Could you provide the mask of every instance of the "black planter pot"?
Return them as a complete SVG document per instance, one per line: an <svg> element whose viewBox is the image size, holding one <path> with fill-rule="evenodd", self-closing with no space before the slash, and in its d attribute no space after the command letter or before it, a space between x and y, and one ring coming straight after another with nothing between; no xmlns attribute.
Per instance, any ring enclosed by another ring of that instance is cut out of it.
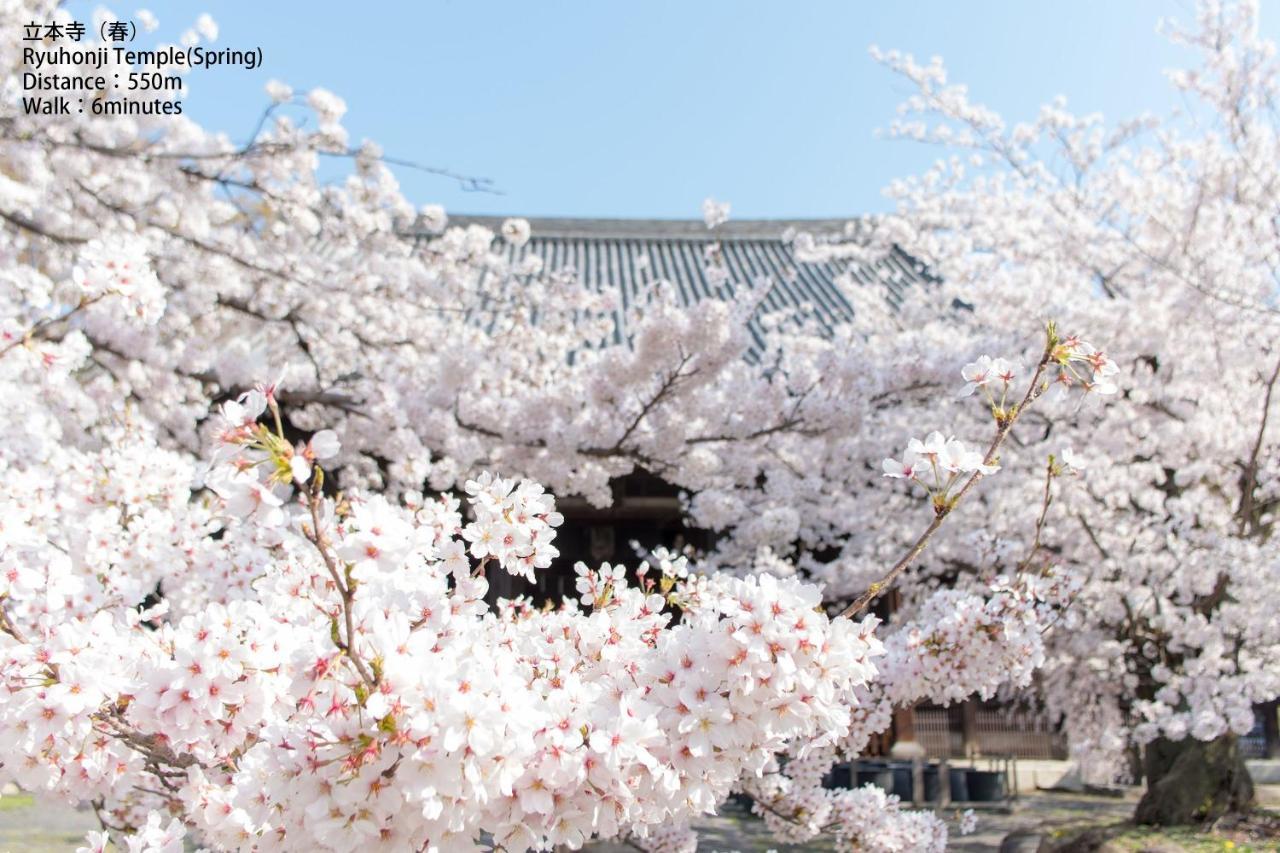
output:
<svg viewBox="0 0 1280 853"><path fill-rule="evenodd" d="M874 785L891 794L894 786L894 773L886 767L879 767L859 767L856 777L857 787L862 787L868 785Z"/></svg>
<svg viewBox="0 0 1280 853"><path fill-rule="evenodd" d="M968 771L964 768L949 768L949 776L951 791L951 798L953 802L962 802L970 800L967 781L968 777Z"/></svg>
<svg viewBox="0 0 1280 853"><path fill-rule="evenodd" d="M830 771L823 780L823 787L827 789L842 789L852 787L852 769L850 764L846 763L839 763L834 765Z"/></svg>
<svg viewBox="0 0 1280 853"><path fill-rule="evenodd" d="M909 803L913 800L912 781L912 769L910 764L896 762L889 765L893 780L891 792L904 802Z"/></svg>
<svg viewBox="0 0 1280 853"><path fill-rule="evenodd" d="M924 768L923 773L924 798L926 802L936 802L940 800L941 796L940 774L937 765L929 765Z"/></svg>
<svg viewBox="0 0 1280 853"><path fill-rule="evenodd" d="M968 770L966 783L969 801L977 802L994 802L1004 799L1006 794L1004 773L990 771Z"/></svg>
<svg viewBox="0 0 1280 853"><path fill-rule="evenodd" d="M852 780L856 786L874 785L908 803L913 800L912 781L912 765L905 762L863 761L856 762ZM960 767L948 767L951 802L978 801L998 801L1005 797L1005 774ZM924 798L926 802L938 802L941 798L940 768L936 763L923 766ZM847 765L837 765L823 783L829 788L833 779L842 787L846 776L837 776L842 769L847 773L851 768ZM978 775L975 795L970 780L973 775Z"/></svg>

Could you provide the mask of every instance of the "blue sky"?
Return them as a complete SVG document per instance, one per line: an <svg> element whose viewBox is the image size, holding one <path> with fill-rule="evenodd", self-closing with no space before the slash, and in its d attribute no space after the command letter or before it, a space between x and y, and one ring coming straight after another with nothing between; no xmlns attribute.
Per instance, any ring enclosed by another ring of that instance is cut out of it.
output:
<svg viewBox="0 0 1280 853"><path fill-rule="evenodd" d="M649 0L643 3L426 0L412 3L161 1L111 6L122 14L146 5L161 19L161 35L174 39L202 9L211 13L222 31L215 47L263 47L262 69L199 72L191 78L185 110L200 122L242 140L251 130L265 100L263 84L275 77L301 90L322 85L346 99L352 139L376 139L389 155L492 179L503 195L468 193L446 179L398 170L406 195L415 203L440 202L453 212L596 216L697 217L700 200L709 195L732 202L734 217L847 216L886 208L881 190L891 179L923 170L938 152L908 142L877 138L907 89L867 55L870 44L946 59L953 80L968 82L974 96L1013 119L1030 117L1044 100L1064 93L1073 109L1118 117L1170 108L1175 101L1160 72L1186 58L1154 31L1161 15L1190 20L1191 0L1074 0L1070 3L920 0L914 3ZM92 6L75 2L73 13Z"/></svg>

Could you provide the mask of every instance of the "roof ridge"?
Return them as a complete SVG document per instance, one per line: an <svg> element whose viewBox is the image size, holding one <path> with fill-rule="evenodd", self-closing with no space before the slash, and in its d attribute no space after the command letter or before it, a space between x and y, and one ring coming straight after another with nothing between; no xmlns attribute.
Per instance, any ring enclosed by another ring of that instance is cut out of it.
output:
<svg viewBox="0 0 1280 853"><path fill-rule="evenodd" d="M709 242L724 240L757 240L780 241L789 230L823 233L842 232L858 218L788 219L747 219L731 220L709 230L701 219L649 219L550 217L525 217L530 224L533 238L651 239ZM451 225L479 224L497 230L508 216L452 214L449 220Z"/></svg>

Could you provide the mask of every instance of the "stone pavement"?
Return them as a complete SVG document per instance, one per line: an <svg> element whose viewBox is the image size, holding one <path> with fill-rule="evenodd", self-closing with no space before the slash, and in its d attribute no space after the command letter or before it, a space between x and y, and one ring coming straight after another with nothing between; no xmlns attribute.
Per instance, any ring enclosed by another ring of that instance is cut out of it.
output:
<svg viewBox="0 0 1280 853"><path fill-rule="evenodd" d="M1032 829L1048 824L1091 822L1109 823L1123 820L1131 814L1137 798L1137 792L1123 799L1068 793L1040 793L1021 796L1008 810L978 810L978 829L973 835L961 836L957 834L955 817L958 809L949 809L946 813L951 835L949 849L966 853L998 850L1004 837L1014 831ZM819 839L804 845L781 845L775 842L758 819L727 806L721 815L705 818L695 823L700 838L699 853L764 853L774 849L781 853L813 853L832 850L830 839ZM592 853L635 853L634 848L612 843L598 843L585 848Z"/></svg>

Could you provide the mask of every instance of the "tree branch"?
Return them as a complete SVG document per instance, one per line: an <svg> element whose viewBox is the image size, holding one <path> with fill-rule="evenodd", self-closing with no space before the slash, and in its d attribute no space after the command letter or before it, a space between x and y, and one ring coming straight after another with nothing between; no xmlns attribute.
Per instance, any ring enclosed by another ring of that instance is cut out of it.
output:
<svg viewBox="0 0 1280 853"><path fill-rule="evenodd" d="M1245 466L1242 480L1240 505L1238 511L1239 531L1242 536L1257 525L1256 500L1255 495L1260 455L1267 429L1273 392L1280 375L1280 358L1265 384L1265 392L1263 398L1262 414L1257 434L1248 461Z"/></svg>
<svg viewBox="0 0 1280 853"><path fill-rule="evenodd" d="M935 507L935 516L931 523L906 552L881 579L873 584L840 613L838 617L851 617L863 610L879 595L892 585L895 580L923 553L933 536L954 509L984 476L981 470L975 470L953 498ZM1057 344L1055 336L1051 334L1033 375L1031 382L1021 402L999 425L983 459L983 465L992 465L996 459L999 449L1022 414L1048 388L1040 380Z"/></svg>

